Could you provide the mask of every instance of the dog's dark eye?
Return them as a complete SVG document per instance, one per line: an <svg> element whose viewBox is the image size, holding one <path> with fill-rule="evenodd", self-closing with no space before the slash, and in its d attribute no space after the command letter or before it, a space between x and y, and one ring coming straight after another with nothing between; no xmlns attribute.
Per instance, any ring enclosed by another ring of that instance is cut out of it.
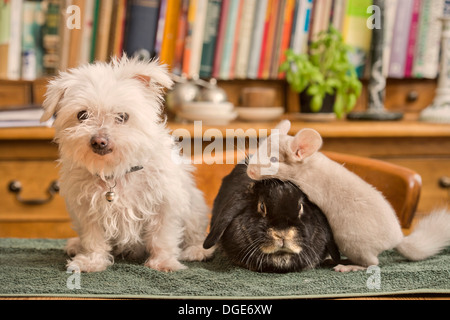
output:
<svg viewBox="0 0 450 320"><path fill-rule="evenodd" d="M88 112L85 110L80 111L77 115L77 119L81 122L89 118Z"/></svg>
<svg viewBox="0 0 450 320"><path fill-rule="evenodd" d="M278 158L273 156L273 157L270 158L270 162L274 163L278 162Z"/></svg>
<svg viewBox="0 0 450 320"><path fill-rule="evenodd" d="M118 115L117 113L116 119L115 117L117 123L122 124L128 121L129 117L130 116L126 113L119 113Z"/></svg>
<svg viewBox="0 0 450 320"><path fill-rule="evenodd" d="M267 214L267 209L264 202L262 201L261 200L258 204L258 206L257 211L264 216Z"/></svg>

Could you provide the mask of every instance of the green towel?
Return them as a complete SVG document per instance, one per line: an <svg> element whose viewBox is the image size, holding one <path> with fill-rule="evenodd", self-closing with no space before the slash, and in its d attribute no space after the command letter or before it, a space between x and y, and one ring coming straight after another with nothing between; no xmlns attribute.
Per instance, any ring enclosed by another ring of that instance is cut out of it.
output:
<svg viewBox="0 0 450 320"><path fill-rule="evenodd" d="M63 250L66 240L30 239L0 239L0 296L48 296L119 297L213 299L249 299L318 298L368 296L416 293L450 293L450 247L440 254L422 262L409 262L393 250L380 254L380 266L364 271L345 273L334 272L330 267L294 273L274 274L254 272L232 265L222 253L216 252L213 258L206 262L186 262L189 269L170 273L157 272L144 266L142 261L129 261L117 258L114 264L104 272L73 274L67 273L65 267L67 256Z"/></svg>

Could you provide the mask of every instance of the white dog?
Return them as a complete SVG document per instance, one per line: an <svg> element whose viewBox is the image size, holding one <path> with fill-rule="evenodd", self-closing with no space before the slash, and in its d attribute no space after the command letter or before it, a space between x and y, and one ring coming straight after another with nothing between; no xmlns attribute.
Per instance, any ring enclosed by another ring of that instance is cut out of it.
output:
<svg viewBox="0 0 450 320"><path fill-rule="evenodd" d="M138 257L145 254L150 255L144 265L157 270L172 271L187 268L178 260L203 260L213 253L202 248L208 222L207 209L202 193L196 188L191 172L192 168L176 160L177 146L169 133L162 115L163 88L171 88L172 82L164 66L159 65L158 61L142 62L124 57L108 64L99 62L63 72L49 84L44 105L45 111L40 121L45 121L55 114L55 140L60 150L60 193L64 197L79 238L69 239L66 249L69 256L74 256L67 266L74 270L86 272L102 271L112 264L114 255Z"/></svg>

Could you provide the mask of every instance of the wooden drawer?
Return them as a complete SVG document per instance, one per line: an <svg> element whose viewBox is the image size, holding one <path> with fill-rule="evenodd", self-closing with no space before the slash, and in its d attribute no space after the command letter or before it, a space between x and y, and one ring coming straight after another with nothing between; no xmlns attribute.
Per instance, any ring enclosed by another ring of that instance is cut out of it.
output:
<svg viewBox="0 0 450 320"><path fill-rule="evenodd" d="M24 105L32 103L32 99L31 95L32 91L32 86L30 82L22 81L10 81L0 80L0 110L10 106Z"/></svg>
<svg viewBox="0 0 450 320"><path fill-rule="evenodd" d="M439 184L439 179L443 176L450 177L450 157L434 158L422 158L399 158L395 159L389 158L381 159L392 163L410 168L422 176L422 187L421 194L417 210L420 213L427 213L436 208L439 208L445 206L450 206L450 196L449 191L440 187Z"/></svg>
<svg viewBox="0 0 450 320"><path fill-rule="evenodd" d="M58 176L58 172L55 161L47 161L0 161L0 197L2 205L0 207L0 237L62 237L73 236L74 232L70 228L70 219L65 207L64 199L57 192L51 200L46 203L40 204L35 204L25 203L17 199L18 194L22 200L26 201L37 199L41 200L49 197L48 189L52 182L57 180ZM19 181L22 187L21 191L17 194L9 190L9 184L13 181Z"/></svg>

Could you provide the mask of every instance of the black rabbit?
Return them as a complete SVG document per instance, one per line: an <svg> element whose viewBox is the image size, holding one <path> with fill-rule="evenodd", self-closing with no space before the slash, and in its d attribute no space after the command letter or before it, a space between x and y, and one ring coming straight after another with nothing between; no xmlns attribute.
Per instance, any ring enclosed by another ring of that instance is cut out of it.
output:
<svg viewBox="0 0 450 320"><path fill-rule="evenodd" d="M246 172L247 168L246 164L238 164L229 175L224 178L219 192L214 201L210 232L205 241L203 246L207 249L219 243L229 258L236 264L254 271L267 272L291 272L314 268L319 265L330 255L334 261L339 262L340 255L327 220L323 213L316 205L309 201L306 195L294 184L274 179L258 181L254 181L248 177Z"/></svg>

